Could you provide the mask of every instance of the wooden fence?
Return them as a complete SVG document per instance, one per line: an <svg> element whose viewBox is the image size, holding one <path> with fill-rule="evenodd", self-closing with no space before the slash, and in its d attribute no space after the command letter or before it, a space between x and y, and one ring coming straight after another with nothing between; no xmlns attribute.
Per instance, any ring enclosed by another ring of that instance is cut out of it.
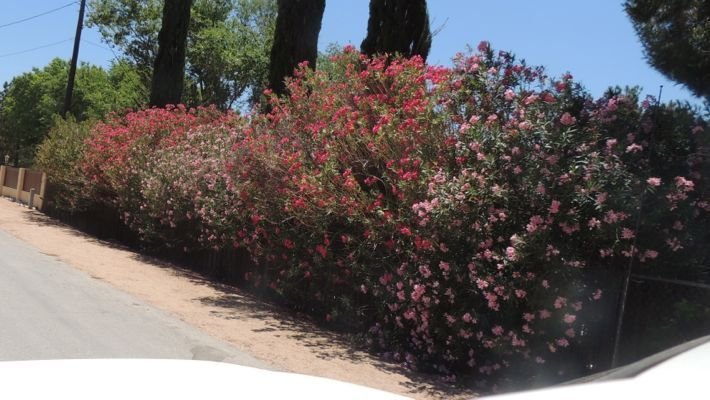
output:
<svg viewBox="0 0 710 400"><path fill-rule="evenodd" d="M24 203L41 210L44 202L46 185L46 174L40 171L21 168L16 168L4 165L0 167L0 195L10 197L16 201Z"/></svg>

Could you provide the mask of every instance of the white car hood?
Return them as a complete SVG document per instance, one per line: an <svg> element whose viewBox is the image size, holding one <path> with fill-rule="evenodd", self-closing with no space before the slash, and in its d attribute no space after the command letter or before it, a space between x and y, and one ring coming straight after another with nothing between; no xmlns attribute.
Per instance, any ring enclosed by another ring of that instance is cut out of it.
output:
<svg viewBox="0 0 710 400"><path fill-rule="evenodd" d="M97 359L86 360L9 361L0 363L0 397L4 399L40 399L61 398L82 400L87 399L298 399L405 399L400 396L370 388L328 379L289 373L269 371L232 364L204 361L174 360Z"/></svg>
<svg viewBox="0 0 710 400"><path fill-rule="evenodd" d="M647 370L632 378L607 381L578 384L489 397L492 400L567 400L571 399L580 400L644 399L710 399L710 341L688 351L679 354Z"/></svg>

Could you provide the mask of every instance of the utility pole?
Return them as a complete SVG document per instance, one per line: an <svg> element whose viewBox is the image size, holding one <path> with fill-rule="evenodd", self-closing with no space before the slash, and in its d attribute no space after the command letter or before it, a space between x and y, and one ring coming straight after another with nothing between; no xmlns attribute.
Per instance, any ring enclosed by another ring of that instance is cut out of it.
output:
<svg viewBox="0 0 710 400"><path fill-rule="evenodd" d="M65 98L63 114L64 118L69 114L73 92L78 56L81 37L81 33L83 28L83 23L86 0L81 0L79 15L74 42L73 51L69 73Z"/></svg>

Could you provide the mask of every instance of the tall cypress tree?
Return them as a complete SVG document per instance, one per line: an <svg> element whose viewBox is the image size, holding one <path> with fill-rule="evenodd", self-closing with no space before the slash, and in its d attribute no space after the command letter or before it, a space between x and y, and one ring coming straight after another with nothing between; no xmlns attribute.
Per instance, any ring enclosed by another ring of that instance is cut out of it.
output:
<svg viewBox="0 0 710 400"><path fill-rule="evenodd" d="M158 51L154 65L151 87L150 104L154 106L162 107L168 104L179 104L181 100L184 77L186 45L192 0L165 0L163 8L162 26L158 38Z"/></svg>
<svg viewBox="0 0 710 400"><path fill-rule="evenodd" d="M317 46L320 29L325 6L325 0L278 0L278 11L270 62L269 85L273 92L279 95L286 94L285 78L292 75L295 68L303 61L308 61L311 68L315 68L317 56Z"/></svg>
<svg viewBox="0 0 710 400"><path fill-rule="evenodd" d="M391 54L397 53L406 57L418 55L426 59L430 50L432 38L429 23L426 0L370 0L370 14L368 22L367 36L361 44L361 51L369 56L386 53Z"/></svg>
<svg viewBox="0 0 710 400"><path fill-rule="evenodd" d="M683 84L697 96L710 100L710 2L706 0L627 0L624 4L625 9L632 22L642 44L649 64L670 79Z"/></svg>

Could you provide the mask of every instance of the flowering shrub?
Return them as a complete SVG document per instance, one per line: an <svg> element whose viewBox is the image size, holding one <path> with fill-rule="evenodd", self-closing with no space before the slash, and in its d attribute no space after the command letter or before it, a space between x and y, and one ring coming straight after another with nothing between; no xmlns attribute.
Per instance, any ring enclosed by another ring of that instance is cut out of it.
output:
<svg viewBox="0 0 710 400"><path fill-rule="evenodd" d="M124 116L115 115L95 127L94 132L86 141L85 173L104 202L120 211L125 223L139 234L142 239L158 246L196 246L199 228L190 219L194 193L199 191L199 185L204 181L205 165L216 162L205 155L212 149L203 147L209 141L218 139L203 140L199 133L191 133L195 128L208 126L215 127L214 134L230 130L230 126L238 124L238 118L232 114L225 114L213 108L188 109L182 106L161 109L155 108L130 113Z"/></svg>
<svg viewBox="0 0 710 400"><path fill-rule="evenodd" d="M705 127L689 110L640 106L631 94L612 93L595 102L567 75L555 80L482 42L476 55L457 55L453 69L426 65L421 59L369 59L349 48L329 61L328 69L300 69L289 85L290 98L271 98L271 112L244 119L210 110L153 109L118 117L98 126L87 141L86 173L144 240L185 249L245 247L258 265L244 277L256 286L270 288L292 304L320 316L366 329L374 345L397 361L450 374L456 370L490 374L511 365L553 363L555 357L580 343L589 305L605 297L609 285L595 277L620 271L630 258L646 265L668 265L685 248L697 249L696 266L706 257L699 240L708 236L694 221L707 221L709 209L702 176ZM639 208L648 212L640 229L636 229Z"/></svg>
<svg viewBox="0 0 710 400"><path fill-rule="evenodd" d="M143 237L153 242L187 251L202 248L220 248L232 243L231 238L221 232L219 227L225 217L224 210L233 208L234 200L226 187L226 166L231 162L232 156L231 148L238 137L240 120L235 119L226 124L210 124L197 127L186 133L185 137L165 148L158 148L137 173L142 202L138 211L134 211L130 217L131 224L139 228Z"/></svg>
<svg viewBox="0 0 710 400"><path fill-rule="evenodd" d="M636 215L641 193L653 194L661 183L628 158L640 144L630 138L625 147L618 143L615 118L627 118L605 104L593 102L568 76L551 81L542 70L516 63L508 53L495 53L484 43L478 55L458 57L453 70L426 66L419 60L366 59L351 51L335 58L327 71L303 71L290 85L291 98L273 102L271 114L253 120L251 137L236 146L242 168L235 168L233 185L252 214L239 233L240 244L249 248L262 267L251 278L257 285L268 285L294 301L309 304L324 313L326 319L345 318L370 322L374 343L389 351L393 358L414 365L434 366L443 372L470 368L487 375L522 358L540 364L578 342L586 304L602 298L605 288L591 285L590 272L621 268L631 256L649 264L665 249L634 241ZM239 185L248 176L255 185ZM657 211L669 215L668 205ZM680 190L687 195L689 183Z"/></svg>
<svg viewBox="0 0 710 400"><path fill-rule="evenodd" d="M426 67L418 58L387 63L385 59L367 60L352 52L332 61L341 68L334 73L308 72L290 85L291 98L273 105L274 111L254 129L263 131L255 140L268 151L252 146L248 152L256 161L241 164L256 169L240 173L249 177L260 171L270 178L256 187L270 200L254 202L255 223L243 242L265 267L253 277L293 298L318 304L330 319L358 309L374 323L371 331L382 348L401 350L392 355L415 366L418 360L447 372L450 367L474 367L488 374L517 353L531 357L531 342L545 353L568 346L576 335L574 320L584 301L600 295L598 288L584 288L579 273L601 248L611 256L623 250L613 241L630 215L613 206L632 202L617 189L633 184L614 152L595 152L600 137L579 126L565 106L572 94L564 93L570 79L539 91L528 88L548 84L541 72L517 64L506 54L495 56L488 49L485 54L459 60L454 70ZM601 199L614 189L620 194L612 200Z"/></svg>
<svg viewBox="0 0 710 400"><path fill-rule="evenodd" d="M638 232L627 232L626 236L636 235L638 242L645 244L649 249L636 251L641 270L658 275L666 273L677 278L692 280L697 279L707 272L708 253L704 248L710 237L706 228L710 209L707 196L708 146L707 124L695 114L689 105L674 103L653 107L654 98L647 98L639 102L638 95L635 91L624 93L616 89L597 101L597 118L600 122L600 129L610 137L608 144L619 148L622 160L629 171L645 181L648 190L644 195L643 220Z"/></svg>
<svg viewBox="0 0 710 400"><path fill-rule="evenodd" d="M344 318L356 321L374 317L367 308L370 301L360 287L376 278L382 269L388 270L399 257L393 250L391 235L397 230L393 213L400 204L413 204L420 190L400 191L400 187L424 188L414 169L405 171L393 164L397 160L417 162L414 152L435 153L440 129L430 128L443 123L424 98L428 93L429 73L435 79L443 79L446 70L426 72L421 59L394 65L400 70L388 69L384 59L360 60L355 53L348 53L343 59L335 60L331 73L307 73L290 86L290 100L273 103L273 113L253 118L251 133L234 149L240 161L233 171L233 186L244 200L242 209L248 210L245 223L238 235L239 244L248 247L263 268L251 277L257 283L271 286L292 301L314 307L329 318ZM359 66L360 61L368 63L362 71ZM386 244L378 239L388 235Z"/></svg>

